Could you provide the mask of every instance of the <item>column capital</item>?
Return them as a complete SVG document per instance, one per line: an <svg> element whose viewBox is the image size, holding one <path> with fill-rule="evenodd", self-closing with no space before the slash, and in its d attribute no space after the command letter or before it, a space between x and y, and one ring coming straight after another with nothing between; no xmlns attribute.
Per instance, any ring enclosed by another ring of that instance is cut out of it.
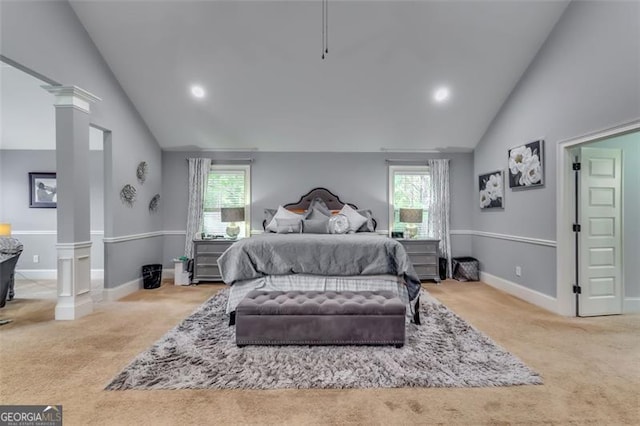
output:
<svg viewBox="0 0 640 426"><path fill-rule="evenodd" d="M60 86L45 85L40 86L54 95L55 97L54 107L69 107L78 109L86 113L90 113L90 105L101 100L102 99L85 90L76 86Z"/></svg>

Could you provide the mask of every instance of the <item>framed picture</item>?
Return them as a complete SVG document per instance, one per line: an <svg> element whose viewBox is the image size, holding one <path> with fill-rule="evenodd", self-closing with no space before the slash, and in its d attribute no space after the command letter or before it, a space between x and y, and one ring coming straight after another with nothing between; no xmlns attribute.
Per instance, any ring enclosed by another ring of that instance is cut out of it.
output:
<svg viewBox="0 0 640 426"><path fill-rule="evenodd" d="M481 209L496 208L504 208L504 174L502 170L486 173L488 174L479 175L479 185L480 205Z"/></svg>
<svg viewBox="0 0 640 426"><path fill-rule="evenodd" d="M56 173L29 172L30 203L29 208L56 208L57 204L57 188Z"/></svg>
<svg viewBox="0 0 640 426"><path fill-rule="evenodd" d="M544 182L544 157L543 153L544 143L543 139L510 149L508 153L509 171L509 187L516 189L536 187L542 186Z"/></svg>

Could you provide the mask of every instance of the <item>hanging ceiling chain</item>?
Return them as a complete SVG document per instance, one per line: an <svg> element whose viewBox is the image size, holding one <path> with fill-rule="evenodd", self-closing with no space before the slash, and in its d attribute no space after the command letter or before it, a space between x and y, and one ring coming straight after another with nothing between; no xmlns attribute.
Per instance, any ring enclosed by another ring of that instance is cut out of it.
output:
<svg viewBox="0 0 640 426"><path fill-rule="evenodd" d="M328 54L328 0L322 0L322 59L325 60L325 54Z"/></svg>

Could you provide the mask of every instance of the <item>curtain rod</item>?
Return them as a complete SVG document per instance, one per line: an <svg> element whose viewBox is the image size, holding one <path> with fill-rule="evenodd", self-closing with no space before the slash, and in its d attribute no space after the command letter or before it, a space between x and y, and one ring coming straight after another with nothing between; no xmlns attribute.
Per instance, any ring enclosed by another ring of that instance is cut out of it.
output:
<svg viewBox="0 0 640 426"><path fill-rule="evenodd" d="M244 163L251 163L255 160L252 158L246 158L224 159L215 159L211 158L211 163L239 163L237 162ZM206 157L188 157L184 159L187 161L191 158L208 158Z"/></svg>
<svg viewBox="0 0 640 426"><path fill-rule="evenodd" d="M385 161L388 163L408 163L425 164L429 160L427 159L416 160L410 159L386 159Z"/></svg>

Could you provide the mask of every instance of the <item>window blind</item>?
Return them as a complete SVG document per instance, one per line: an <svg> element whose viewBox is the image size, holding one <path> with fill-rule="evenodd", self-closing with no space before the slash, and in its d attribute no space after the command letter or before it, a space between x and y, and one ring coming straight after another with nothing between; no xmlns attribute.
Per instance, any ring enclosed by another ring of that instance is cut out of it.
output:
<svg viewBox="0 0 640 426"><path fill-rule="evenodd" d="M247 195L247 178L245 170L236 170L212 169L209 174L205 191L204 201L203 224L203 231L208 234L221 235L225 235L228 224L221 222L221 208L234 207L243 207L247 208L248 204ZM239 238L246 237L246 227L242 221L239 224L241 229ZM244 217L248 217L247 211Z"/></svg>
<svg viewBox="0 0 640 426"><path fill-rule="evenodd" d="M393 206L393 214L392 231L397 232L404 232L406 225L399 221L399 212L400 208L419 208L423 209L422 223L417 224L418 230L417 237L426 237L429 201L428 199L429 175L429 171L427 166L394 166L390 168L391 177L390 182L391 203Z"/></svg>

